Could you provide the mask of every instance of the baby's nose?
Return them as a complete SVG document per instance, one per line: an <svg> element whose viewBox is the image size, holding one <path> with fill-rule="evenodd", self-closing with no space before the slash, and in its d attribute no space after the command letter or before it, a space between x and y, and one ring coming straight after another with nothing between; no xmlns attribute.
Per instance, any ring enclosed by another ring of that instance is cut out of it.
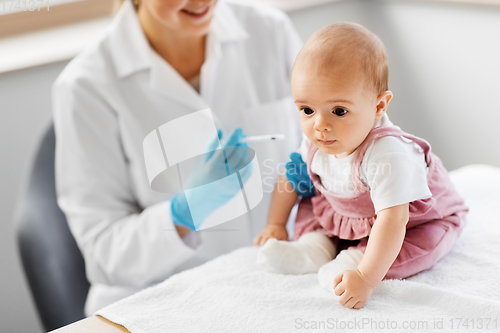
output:
<svg viewBox="0 0 500 333"><path fill-rule="evenodd" d="M330 131L332 127L330 123L323 117L319 116L316 120L314 127L316 131Z"/></svg>

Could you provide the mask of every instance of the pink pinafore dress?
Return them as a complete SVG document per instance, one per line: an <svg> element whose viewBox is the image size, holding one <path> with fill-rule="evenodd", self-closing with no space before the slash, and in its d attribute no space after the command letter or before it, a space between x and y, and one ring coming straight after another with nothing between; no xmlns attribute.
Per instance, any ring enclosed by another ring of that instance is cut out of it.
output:
<svg viewBox="0 0 500 333"><path fill-rule="evenodd" d="M311 198L303 198L299 204L295 226L295 241L304 233L318 232L330 237L337 247L337 253L346 248L365 251L371 229L376 220L375 209L371 200L369 187L364 184L360 177L360 166L367 148L376 139L386 136L404 137L413 141L423 149L428 167L427 182L433 197L426 199L414 201L409 204L409 220L403 244L399 254L384 279L405 278L429 268L449 252L465 224L465 215L469 211L463 200L455 190L446 170L437 156L432 153L430 145L424 140L404 132L394 126L381 126L373 129L355 152L352 173L352 181L356 194L352 196L340 196L326 190L321 184L318 175L312 173L310 168L313 157L318 148L311 143L307 157L307 169L316 189L316 195Z"/></svg>

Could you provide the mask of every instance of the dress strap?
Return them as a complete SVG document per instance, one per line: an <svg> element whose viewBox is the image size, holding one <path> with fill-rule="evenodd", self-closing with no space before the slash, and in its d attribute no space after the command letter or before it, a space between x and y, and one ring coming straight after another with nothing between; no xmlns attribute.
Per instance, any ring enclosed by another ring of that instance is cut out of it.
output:
<svg viewBox="0 0 500 333"><path fill-rule="evenodd" d="M307 171L309 176L313 182L314 185L317 191L321 192L319 193L324 193L325 190L321 183L319 179L319 176L313 173L311 169L312 161L314 156L318 149L317 145L316 147L311 141L311 143L308 150L307 157L306 166L307 164Z"/></svg>
<svg viewBox="0 0 500 333"><path fill-rule="evenodd" d="M374 140L387 136L403 137L412 141L419 145L422 148L425 155L427 165L430 165L431 153L430 155L431 149L430 144L426 141L405 132L395 126L380 126L372 129L360 146L356 149L355 154L356 154L353 161L352 177L352 181L354 188L357 193L365 192L370 190L368 186L360 179L360 170L361 164L367 149Z"/></svg>

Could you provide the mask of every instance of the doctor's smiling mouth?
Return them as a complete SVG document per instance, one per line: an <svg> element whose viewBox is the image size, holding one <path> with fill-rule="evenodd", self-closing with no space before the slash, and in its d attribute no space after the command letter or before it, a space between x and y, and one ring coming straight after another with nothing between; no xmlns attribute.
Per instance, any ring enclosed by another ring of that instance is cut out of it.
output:
<svg viewBox="0 0 500 333"><path fill-rule="evenodd" d="M146 15L154 18L157 23L171 30L177 30L184 33L189 31L204 35L206 33L213 17L217 0L137 0L139 16Z"/></svg>
<svg viewBox="0 0 500 333"><path fill-rule="evenodd" d="M194 7L191 9L182 9L181 12L193 18L199 19L205 17L208 13L210 9L210 5L205 5L204 7L194 8Z"/></svg>

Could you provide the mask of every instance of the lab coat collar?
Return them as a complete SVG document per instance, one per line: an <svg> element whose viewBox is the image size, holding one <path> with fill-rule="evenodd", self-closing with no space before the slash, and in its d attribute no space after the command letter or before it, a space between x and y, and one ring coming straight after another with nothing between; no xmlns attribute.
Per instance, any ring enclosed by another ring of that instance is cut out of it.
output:
<svg viewBox="0 0 500 333"><path fill-rule="evenodd" d="M241 40L249 37L248 33L239 21L234 13L227 3L223 0L219 0L219 1L214 12L214 17L211 24L211 30L210 32L213 36L215 41L221 43Z"/></svg>
<svg viewBox="0 0 500 333"><path fill-rule="evenodd" d="M111 28L110 45L110 51L118 77L122 78L144 69L150 69L150 85L152 89L194 109L201 109L209 107L206 93L200 96L189 83L180 76L175 69L151 48L143 31L131 1L125 1L118 13ZM217 62L223 55L221 44L245 39L249 36L229 6L224 0L220 0L216 6L207 41L205 65L210 66ZM212 82L212 77L208 80L202 80L202 92L207 89L203 85ZM202 77L204 72L202 68ZM211 76L216 74L212 72Z"/></svg>
<svg viewBox="0 0 500 333"><path fill-rule="evenodd" d="M109 49L117 75L121 79L131 74L140 70L150 68L151 64L150 57L152 50L145 36L132 3L131 1L125 1L116 15L115 19L111 25L110 29L109 44Z"/></svg>
<svg viewBox="0 0 500 333"><path fill-rule="evenodd" d="M111 29L109 41L110 45L110 52L113 59L114 66L119 78L123 78L137 71L151 67L151 53L155 52L149 44L140 24L135 10L131 1L125 1L117 14L110 28ZM214 44L219 44L214 47L220 48L220 43L235 41L248 38L248 33L238 20L229 6L222 0L220 0L216 7L211 25L209 34Z"/></svg>

